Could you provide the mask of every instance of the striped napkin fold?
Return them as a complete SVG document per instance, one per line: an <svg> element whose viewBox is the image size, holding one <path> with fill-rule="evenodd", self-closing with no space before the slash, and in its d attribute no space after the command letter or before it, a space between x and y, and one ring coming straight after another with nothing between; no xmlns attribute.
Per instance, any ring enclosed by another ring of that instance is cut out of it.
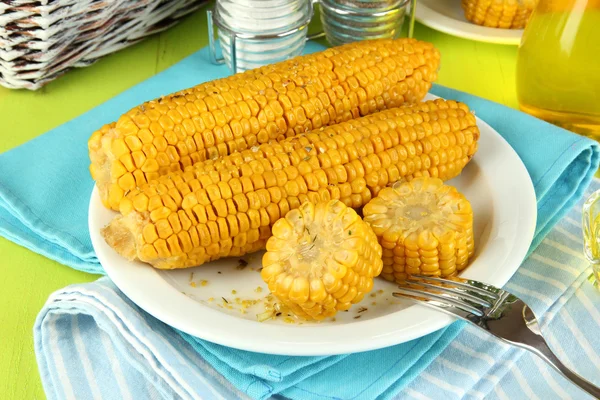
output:
<svg viewBox="0 0 600 400"><path fill-rule="evenodd" d="M594 179L581 200L553 228L504 287L529 304L539 318L541 329L551 348L563 362L587 379L600 386L600 292L588 279L591 273L591 267L583 255L583 244L581 218L582 204L593 191L600 190L600 180ZM479 329L468 325L457 337L423 373L408 386L398 398L417 399L541 399L545 400L562 399L591 399L592 397L581 391L531 353L504 343Z"/></svg>
<svg viewBox="0 0 600 400"><path fill-rule="evenodd" d="M52 294L35 323L36 349L42 378L48 399L90 398L99 399L226 399L269 398L269 388L282 382L281 376L265 379L266 371L275 372L275 368L263 365L250 370L229 372L246 376L246 382L223 379L218 351L211 353L210 345L202 349L203 342L186 336L146 314L130 301L105 277L93 283L69 286ZM391 348L349 356L329 357L327 363L317 363L318 368L305 370L303 378L279 393L293 399L440 399L585 399L590 398L528 352L508 345L479 330L467 325L452 342L448 331L458 331L463 323L454 323L435 343L445 340L447 347L419 374L410 374L410 365L389 363L388 357L397 353ZM591 271L582 254L581 217L582 200L555 226L505 287L531 305L540 320L545 337L561 359L583 376L600 386L600 292L587 279ZM374 361L393 366L391 371L371 365ZM600 181L595 180L586 195L600 188ZM332 387L332 383L345 378L345 385ZM290 373L284 366L279 366L279 373ZM429 356L426 351L420 360Z"/></svg>

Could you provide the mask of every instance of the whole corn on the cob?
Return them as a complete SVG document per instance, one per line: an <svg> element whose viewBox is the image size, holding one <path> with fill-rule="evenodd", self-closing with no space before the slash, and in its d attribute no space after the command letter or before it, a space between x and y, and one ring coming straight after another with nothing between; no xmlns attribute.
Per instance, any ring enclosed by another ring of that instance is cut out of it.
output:
<svg viewBox="0 0 600 400"><path fill-rule="evenodd" d="M263 268L260 274L273 295L299 317L318 320L333 316L340 310L348 310L352 305L357 303L373 288L373 278L379 275L382 269L381 248L373 232L354 210L336 200L314 204L309 202L301 205L298 209L292 210L274 224L272 230L273 235L266 243L267 250L262 259Z"/></svg>
<svg viewBox="0 0 600 400"><path fill-rule="evenodd" d="M444 184L440 179L423 177L414 179L408 182L398 183L392 187L384 189L363 208L364 221L373 229L383 248L383 270L381 276L387 280L401 282L411 274L418 274L447 277L452 276L466 267L474 251L473 224L473 213L469 201L453 187Z"/></svg>
<svg viewBox="0 0 600 400"><path fill-rule="evenodd" d="M464 104L451 101L435 100L385 111L287 139L278 143L269 143L215 160L199 163L183 172L172 173L128 193L119 206L123 215L115 219L103 232L108 243L124 256L150 263L158 268L180 268L194 266L226 256L237 256L262 248L271 234L271 225L280 218L307 201L314 203L337 199L354 208L363 206L384 187L402 178L409 179L420 176L431 176L449 179L459 174L476 151L479 134L475 118Z"/></svg>
<svg viewBox="0 0 600 400"><path fill-rule="evenodd" d="M476 24L494 28L517 29L522 29L526 26L527 22L537 3L537 0L462 0L462 7L465 13L466 19Z"/></svg>
<svg viewBox="0 0 600 400"><path fill-rule="evenodd" d="M210 82L145 103L124 114L116 123L106 125L92 135L88 144L91 161L90 170L105 205L116 210L124 194L161 175L180 170L195 163L240 151L271 140L281 140L287 137L389 108L422 100L436 78L439 64L439 52L431 44L411 39L363 41L329 49Z"/></svg>

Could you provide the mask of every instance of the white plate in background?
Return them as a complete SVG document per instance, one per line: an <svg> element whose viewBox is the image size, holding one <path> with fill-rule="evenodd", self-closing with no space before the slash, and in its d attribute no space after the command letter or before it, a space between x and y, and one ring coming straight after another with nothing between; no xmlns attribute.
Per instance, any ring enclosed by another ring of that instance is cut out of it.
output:
<svg viewBox="0 0 600 400"><path fill-rule="evenodd" d="M417 0L416 11L415 16L416 20L433 29L452 35L473 40L498 44L519 45L524 30L518 29L511 29L493 28L476 25L470 22L465 18L463 10L461 6L461 0Z"/></svg>

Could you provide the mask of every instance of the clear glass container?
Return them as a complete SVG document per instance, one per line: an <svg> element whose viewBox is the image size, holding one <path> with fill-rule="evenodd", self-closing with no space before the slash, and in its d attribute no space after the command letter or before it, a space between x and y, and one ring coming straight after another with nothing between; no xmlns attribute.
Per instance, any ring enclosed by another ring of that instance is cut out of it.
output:
<svg viewBox="0 0 600 400"><path fill-rule="evenodd" d="M307 34L306 26L312 17L312 3L308 0L217 0L214 17L216 22L221 51L227 65L232 68L230 47L232 35L236 33L235 46L236 73L285 60L301 54L305 45Z"/></svg>
<svg viewBox="0 0 600 400"><path fill-rule="evenodd" d="M582 212L582 220L584 243L584 252L587 259L591 264L593 268L593 278L597 287L600 287L600 190L595 192L590 196L588 198L584 204Z"/></svg>
<svg viewBox="0 0 600 400"><path fill-rule="evenodd" d="M320 5L322 26L329 43L335 46L354 41L387 38L396 38L400 36L405 17L407 6L411 0L321 0Z"/></svg>
<svg viewBox="0 0 600 400"><path fill-rule="evenodd" d="M526 26L518 52L517 65L517 93L521 110L544 120L596 139L600 139L600 0L540 0Z"/></svg>

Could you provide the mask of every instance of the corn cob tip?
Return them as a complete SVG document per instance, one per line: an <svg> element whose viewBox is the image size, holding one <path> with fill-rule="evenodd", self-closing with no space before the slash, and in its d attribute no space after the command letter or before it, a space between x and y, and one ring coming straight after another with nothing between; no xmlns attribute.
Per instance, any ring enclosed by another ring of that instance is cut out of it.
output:
<svg viewBox="0 0 600 400"><path fill-rule="evenodd" d="M318 320L335 315L338 310L346 310L359 301L372 289L374 277L379 275L382 267L381 256L381 249L374 234L353 209L336 200L314 204L306 202L276 222L273 227L273 235L267 242L267 251L263 257L262 277L275 297L299 317Z"/></svg>
<svg viewBox="0 0 600 400"><path fill-rule="evenodd" d="M132 220L131 216L128 217L118 216L113 219L113 221L101 230L101 234L105 240L115 251L131 262L137 258L137 245L135 239L135 224L131 224Z"/></svg>
<svg viewBox="0 0 600 400"><path fill-rule="evenodd" d="M161 254L159 255L155 247L149 246L144 241L144 232L143 228L149 226L149 220L142 213L131 212L126 215L118 215L105 227L101 230L101 234L105 240L116 252L129 261L140 261L149 263L154 267L158 269L172 269L181 262L182 255L169 253L167 250L171 243L161 239L162 246L156 244ZM146 237L148 237L148 230L146 230Z"/></svg>

